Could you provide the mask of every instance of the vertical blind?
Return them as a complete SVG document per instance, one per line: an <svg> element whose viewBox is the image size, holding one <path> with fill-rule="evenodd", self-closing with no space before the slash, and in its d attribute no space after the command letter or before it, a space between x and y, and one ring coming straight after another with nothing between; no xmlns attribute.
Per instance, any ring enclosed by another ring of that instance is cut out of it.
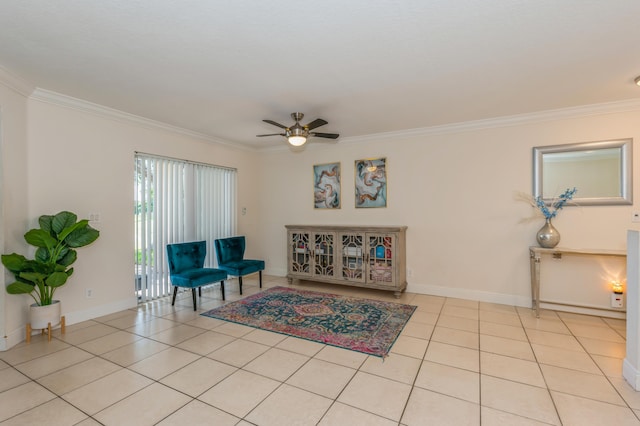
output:
<svg viewBox="0 0 640 426"><path fill-rule="evenodd" d="M215 266L213 241L218 238L230 237L236 233L236 179L237 171L233 169L138 153L135 156L135 282L138 299L142 302L169 295L171 289L166 251L166 244L203 240L207 242L207 256L205 260L205 266L211 267Z"/></svg>

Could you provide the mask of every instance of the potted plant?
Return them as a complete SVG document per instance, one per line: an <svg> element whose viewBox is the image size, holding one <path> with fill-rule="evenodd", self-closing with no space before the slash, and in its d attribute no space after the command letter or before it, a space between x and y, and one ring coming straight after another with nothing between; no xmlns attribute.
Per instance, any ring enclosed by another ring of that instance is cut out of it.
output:
<svg viewBox="0 0 640 426"><path fill-rule="evenodd" d="M37 302L31 305L30 312L30 324L33 329L47 328L49 322L52 326L60 324L60 302L53 299L55 291L67 282L74 270L71 266L77 259L77 253L75 249L93 243L99 236L99 231L89 226L89 221L85 219L78 221L76 214L67 211L63 211L55 215L42 215L39 219L40 228L29 230L24 236L27 243L37 248L33 259L28 259L24 256L16 253L1 256L2 263L8 270L14 274L16 281L6 287L7 292L11 294L28 294Z"/></svg>

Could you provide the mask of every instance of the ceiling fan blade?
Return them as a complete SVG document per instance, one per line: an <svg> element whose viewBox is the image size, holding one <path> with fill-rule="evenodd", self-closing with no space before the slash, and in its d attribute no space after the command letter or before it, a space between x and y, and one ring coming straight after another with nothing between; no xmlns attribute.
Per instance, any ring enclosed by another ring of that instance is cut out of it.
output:
<svg viewBox="0 0 640 426"><path fill-rule="evenodd" d="M337 139L339 136L339 134L331 133L326 133L310 132L310 135L312 135L316 137L333 139Z"/></svg>
<svg viewBox="0 0 640 426"><path fill-rule="evenodd" d="M322 119L318 118L319 119L314 120L303 127L305 127L309 129L310 130L312 130L318 127L328 124L328 122Z"/></svg>
<svg viewBox="0 0 640 426"><path fill-rule="evenodd" d="M265 122L281 128L286 129L287 127L274 121L265 119L265 120L262 121Z"/></svg>
<svg viewBox="0 0 640 426"><path fill-rule="evenodd" d="M287 136L283 133L275 133L273 134L266 134L256 135L257 137L274 136Z"/></svg>

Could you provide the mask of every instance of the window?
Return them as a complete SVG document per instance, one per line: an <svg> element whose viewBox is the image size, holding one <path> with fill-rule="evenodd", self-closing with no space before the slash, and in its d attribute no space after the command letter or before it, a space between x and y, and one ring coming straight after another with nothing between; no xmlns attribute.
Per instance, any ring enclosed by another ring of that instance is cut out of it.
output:
<svg viewBox="0 0 640 426"><path fill-rule="evenodd" d="M166 253L166 244L203 240L207 241L207 255L205 266L214 267L214 239L236 235L236 169L227 168L137 153L135 157L135 278L136 292L140 301L145 301L169 295L171 291Z"/></svg>

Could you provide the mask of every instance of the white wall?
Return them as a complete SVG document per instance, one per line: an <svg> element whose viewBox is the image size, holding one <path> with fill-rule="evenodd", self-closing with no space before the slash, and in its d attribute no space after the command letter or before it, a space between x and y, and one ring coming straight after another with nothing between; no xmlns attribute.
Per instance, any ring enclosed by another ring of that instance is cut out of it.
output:
<svg viewBox="0 0 640 426"><path fill-rule="evenodd" d="M31 88L21 87L23 84L0 69L0 201L1 205L0 220L0 245L2 253L24 250L26 246L23 237L27 213L27 151L26 147L27 131L27 101L26 94ZM0 296L0 332L4 337L0 342L0 351L16 343L7 340L8 330L15 330L24 325L21 315L24 306L28 303L27 296L11 296L2 289ZM8 283L13 281L13 275L9 273L2 267L3 271L0 277L2 288Z"/></svg>
<svg viewBox="0 0 640 426"><path fill-rule="evenodd" d="M530 283L528 246L536 244L535 233L544 223L543 219L525 221L536 212L524 202L516 200L515 192L532 192L532 147L537 146L625 138L640 140L640 107L636 104L634 111L609 113L518 124L457 132L453 126L439 134L425 131L423 135L376 136L358 141L310 145L304 152L276 151L263 154L261 173L268 178L260 197L262 231L260 241L267 260L269 272L281 275L286 274L285 224L336 224L407 225L407 265L413 275L408 278L409 290L527 306L530 302ZM638 228L638 224L631 223L632 206L566 207L553 222L561 234L561 247L624 249L627 228ZM354 209L354 160L372 157L386 157L388 174L388 207L384 209ZM589 271L573 268L574 281L569 282L549 272L558 264L545 264L544 296L559 301L568 285L574 302L604 307L608 306L610 293L602 287L602 278ZM312 164L342 162L342 208L338 210L314 210L312 196ZM640 147L634 152L634 170L639 170ZM640 184L635 183L634 200L640 200ZM584 285L598 287L594 292L582 292Z"/></svg>
<svg viewBox="0 0 640 426"><path fill-rule="evenodd" d="M92 245L78 249L78 261L74 264L75 272L68 284L58 290L56 297L62 301L62 310L69 324L135 306L136 302L133 292L134 245L133 200L133 158L136 151L238 168L238 205L247 207L247 215L238 217L238 230L255 240L257 210L253 196L255 176L255 154L202 140L195 137L123 119L110 118L78 108L58 105L35 97L28 101L28 143L28 211L21 214L29 220L22 220L21 233L37 225L37 218L43 214L53 214L63 210L73 211L83 218L88 218L90 213L100 213L100 222L93 225L102 232L100 238ZM85 288L93 288L93 299L85 298ZM20 325L24 325L26 316L25 302Z"/></svg>
<svg viewBox="0 0 640 426"><path fill-rule="evenodd" d="M39 215L68 209L86 218L89 213L100 213L100 239L91 246L80 249L74 277L58 294L69 323L110 313L134 305L132 274L133 268L133 154L138 151L239 168L238 215L239 233L248 235L248 256L266 258L268 274L286 274L285 224L332 224L407 225L409 284L412 291L522 305L530 303L528 246L535 244L535 234L543 220L522 221L535 212L526 204L515 199L515 191L531 193L531 148L535 146L624 138L640 139L640 108L636 105L630 111L483 128L468 126L440 131L408 132L404 135L381 135L333 144L310 144L303 152L277 151L250 152L216 144L190 135L91 112L92 108L73 108L73 102L51 103L51 97L30 97L0 85L2 173L3 252L27 250L21 236L35 224ZM640 227L630 221L633 206L567 207L554 222L562 235L561 245L576 248L625 249L626 229ZM375 157L387 157L389 207L382 209L355 209L353 200L354 160ZM557 279L550 269L544 282L548 298L574 294L577 302L605 306L608 302L607 290L582 292L580 286L600 287L602 278L578 265L571 268L576 281ZM339 161L342 165L342 210L314 210L312 165ZM4 330L9 339L22 339L29 298L3 294ZM84 298L84 289L90 287L95 291L93 299ZM639 170L639 149L634 150L634 170ZM634 200L640 200L640 185L634 185ZM246 206L247 216L239 214Z"/></svg>

